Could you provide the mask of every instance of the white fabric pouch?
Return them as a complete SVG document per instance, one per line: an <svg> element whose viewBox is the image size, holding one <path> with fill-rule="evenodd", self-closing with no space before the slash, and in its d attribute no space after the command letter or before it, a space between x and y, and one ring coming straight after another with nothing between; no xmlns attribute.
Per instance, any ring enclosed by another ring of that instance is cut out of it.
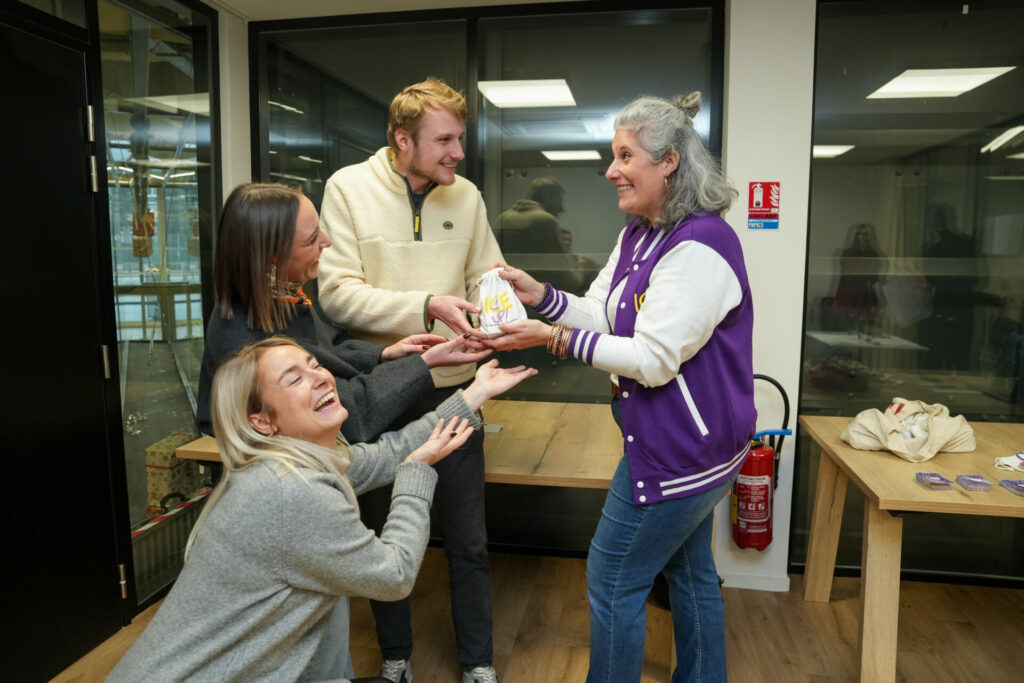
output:
<svg viewBox="0 0 1024 683"><path fill-rule="evenodd" d="M497 337L505 334L499 329L499 324L514 322L527 319L527 314L525 308L516 295L511 285L499 275L502 269L496 268L484 273L477 282L479 287L481 311L479 317L480 329L491 338Z"/></svg>
<svg viewBox="0 0 1024 683"><path fill-rule="evenodd" d="M865 410L858 414L841 435L841 439L858 450L887 450L908 461L917 463L929 460L938 452L969 452L975 450L976 442L972 428L962 415L951 416L947 407L942 404L929 404L919 401L893 397L892 402L884 412L874 409Z"/></svg>

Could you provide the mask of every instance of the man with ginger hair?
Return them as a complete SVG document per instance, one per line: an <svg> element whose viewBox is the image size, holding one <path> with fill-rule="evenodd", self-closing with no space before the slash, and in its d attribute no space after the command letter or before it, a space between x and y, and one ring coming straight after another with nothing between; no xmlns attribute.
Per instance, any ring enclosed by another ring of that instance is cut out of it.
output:
<svg viewBox="0 0 1024 683"><path fill-rule="evenodd" d="M468 108L462 95L435 77L403 89L391 102L387 135L389 144L364 162L340 169L326 182L320 225L334 243L320 255L319 300L326 317L356 337L376 341L397 340L413 333L433 332L448 337L475 333L467 314L479 313L476 279L503 258L489 226L483 201L477 187L454 171L464 156L462 144ZM489 683L494 680L490 586L484 503L483 433L478 431L463 448L436 466L439 477L435 499L441 518L451 586L451 605L459 663L464 670L463 683ZM409 601L393 603L371 602L384 663L380 676L399 683L411 682L412 634ZM474 377L475 365L431 369L436 389L399 420L403 424L432 409ZM365 522L379 532L390 504L390 488L365 494L361 501Z"/></svg>

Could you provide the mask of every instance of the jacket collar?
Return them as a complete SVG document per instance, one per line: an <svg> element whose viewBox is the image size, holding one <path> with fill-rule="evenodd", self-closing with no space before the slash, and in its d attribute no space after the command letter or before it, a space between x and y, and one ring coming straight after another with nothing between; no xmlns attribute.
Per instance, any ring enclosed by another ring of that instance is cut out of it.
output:
<svg viewBox="0 0 1024 683"><path fill-rule="evenodd" d="M411 187L406 176L395 168L392 157L393 153L388 145L379 150L372 158L377 174L385 184L395 192L409 196L413 194ZM424 195L428 194L438 185L432 184L425 189Z"/></svg>

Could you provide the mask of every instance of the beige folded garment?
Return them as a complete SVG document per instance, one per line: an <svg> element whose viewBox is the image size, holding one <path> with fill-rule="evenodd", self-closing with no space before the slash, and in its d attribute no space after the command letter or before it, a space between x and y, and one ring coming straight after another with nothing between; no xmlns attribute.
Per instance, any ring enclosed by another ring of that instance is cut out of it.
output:
<svg viewBox="0 0 1024 683"><path fill-rule="evenodd" d="M931 404L895 397L884 413L876 409L871 409L860 412L840 435L843 440L858 450L887 450L911 462L925 462L939 452L969 452L977 448L973 430L962 415L951 416L947 407L942 404ZM910 424L916 425L913 431L916 435L911 435Z"/></svg>

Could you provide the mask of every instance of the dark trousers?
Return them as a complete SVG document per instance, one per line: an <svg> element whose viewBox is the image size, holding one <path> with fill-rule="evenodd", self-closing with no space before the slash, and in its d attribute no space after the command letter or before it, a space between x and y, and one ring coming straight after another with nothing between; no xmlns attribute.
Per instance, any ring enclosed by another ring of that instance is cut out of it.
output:
<svg viewBox="0 0 1024 683"><path fill-rule="evenodd" d="M441 519L444 548L449 567L451 608L459 663L466 669L493 663L491 600L485 513L484 482L483 431L478 429L463 446L434 466L439 476L433 500ZM384 659L410 659L413 643L409 599L392 602L370 601L375 619L379 644ZM359 498L363 522L379 535L390 508L392 486L388 486L368 492ZM404 424L434 409L454 392L455 388L435 389L412 407L397 424Z"/></svg>

